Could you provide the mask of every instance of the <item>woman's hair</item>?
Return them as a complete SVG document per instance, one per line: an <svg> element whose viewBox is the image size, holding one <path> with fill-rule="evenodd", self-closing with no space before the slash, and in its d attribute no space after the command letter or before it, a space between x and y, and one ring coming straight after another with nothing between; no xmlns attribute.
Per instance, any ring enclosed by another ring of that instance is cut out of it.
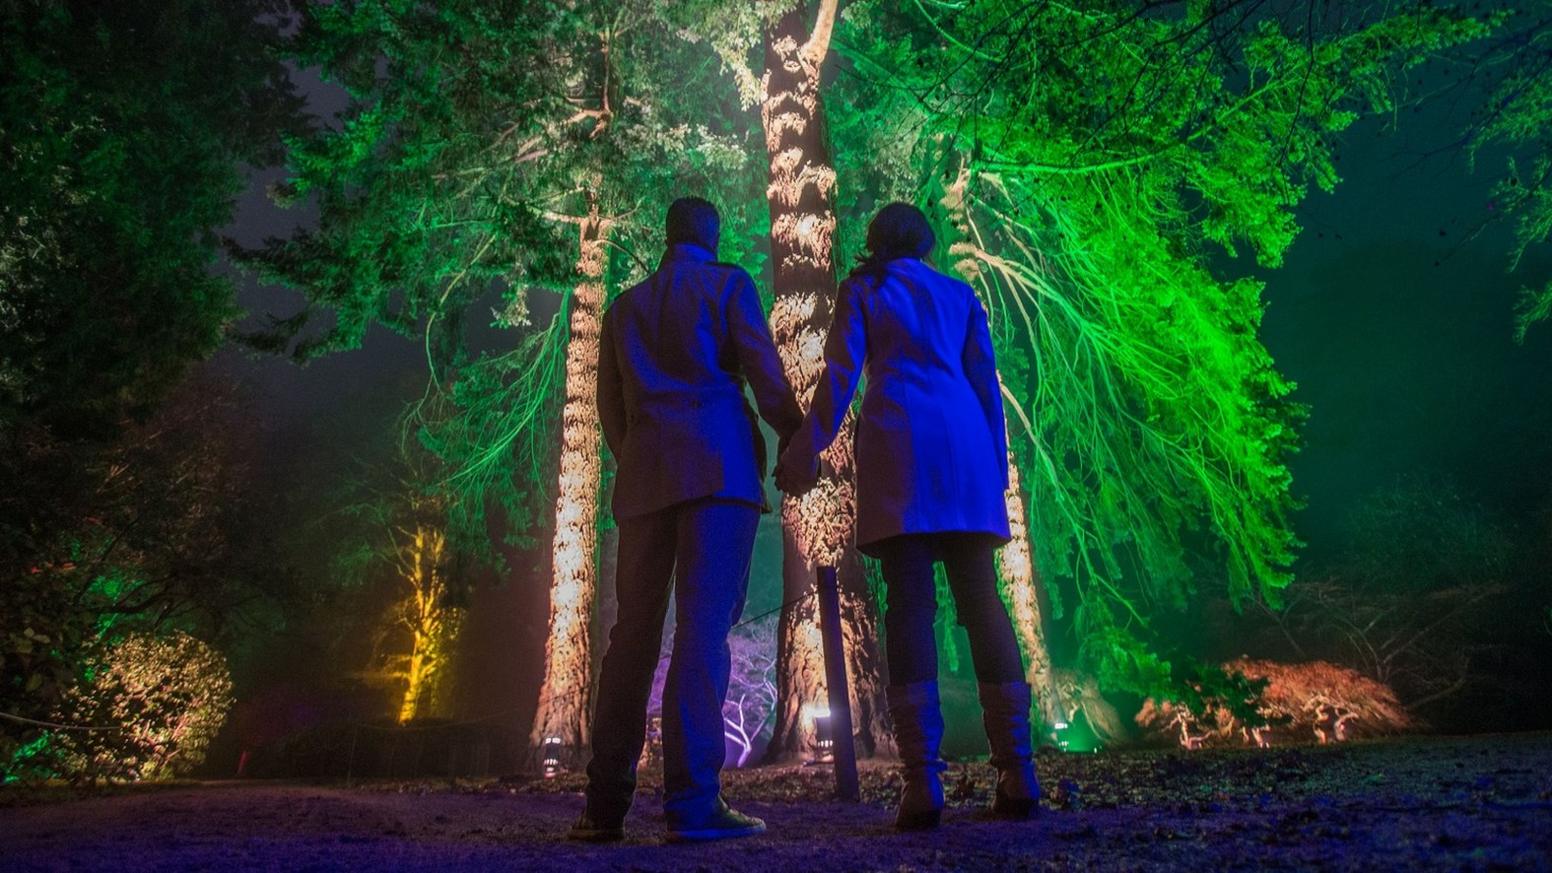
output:
<svg viewBox="0 0 1552 873"><path fill-rule="evenodd" d="M902 202L895 202L882 207L869 223L866 239L867 253L861 257L852 275L880 271L886 262L902 257L922 258L931 252L936 243L935 236L924 213L914 205Z"/></svg>

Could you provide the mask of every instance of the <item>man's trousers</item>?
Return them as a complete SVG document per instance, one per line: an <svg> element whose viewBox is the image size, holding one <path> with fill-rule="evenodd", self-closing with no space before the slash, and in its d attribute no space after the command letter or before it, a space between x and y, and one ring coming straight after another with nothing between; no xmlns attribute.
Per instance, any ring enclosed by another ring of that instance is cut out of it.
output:
<svg viewBox="0 0 1552 873"><path fill-rule="evenodd" d="M729 680L730 658L727 637L744 606L759 510L750 504L707 499L681 503L647 515L618 520L617 591L618 611L603 661L593 726L593 755L588 767L587 804L596 821L624 816L632 800L645 731L646 710L659 653L670 590L674 593L676 626L663 698L663 736L665 813L670 825L699 822L714 811L719 793L719 777L725 753L722 708Z"/></svg>

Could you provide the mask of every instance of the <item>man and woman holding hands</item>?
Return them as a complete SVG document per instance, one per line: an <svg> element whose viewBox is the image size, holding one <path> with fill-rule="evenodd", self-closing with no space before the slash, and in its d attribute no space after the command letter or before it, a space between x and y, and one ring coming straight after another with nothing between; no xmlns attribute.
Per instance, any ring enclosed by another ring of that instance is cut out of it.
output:
<svg viewBox="0 0 1552 873"><path fill-rule="evenodd" d="M759 412L780 437L776 484L788 494L802 494L819 478L818 455L834 441L861 378L867 378L856 435L857 548L880 561L887 588L885 615L888 702L905 781L895 826L915 830L936 826L944 803L939 748L944 728L937 691L934 562L942 561L970 644L997 782L994 815L1023 819L1033 812L1039 791L1031 757L1030 694L1012 625L998 592L993 551L1008 539L1006 433L986 312L970 287L924 263L935 242L925 215L906 203L886 205L868 225L868 254L840 287L825 351L825 366L806 416L801 413L777 354L753 280L740 267L715 262L720 219L710 202L686 197L669 206L665 254L657 272L619 296L603 317L598 398L605 438L618 463L612 507L619 530L617 573L618 614L601 670L585 811L570 835L577 840L620 840L645 734L646 710L671 589L675 596L677 622L663 699L664 809L671 841L698 841L758 834L766 825L726 806L718 781L724 754L722 707L729 679L728 634L743 609L758 518L765 510L765 445L743 387L750 386Z"/></svg>

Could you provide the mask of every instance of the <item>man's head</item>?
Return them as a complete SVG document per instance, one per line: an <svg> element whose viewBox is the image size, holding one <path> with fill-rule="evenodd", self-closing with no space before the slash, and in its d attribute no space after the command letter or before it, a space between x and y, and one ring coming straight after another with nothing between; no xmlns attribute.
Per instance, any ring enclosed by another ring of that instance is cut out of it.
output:
<svg viewBox="0 0 1552 873"><path fill-rule="evenodd" d="M669 207L666 219L666 243L671 246L682 243L696 244L715 254L719 245L720 221L717 209L709 202L699 197L685 197L675 200Z"/></svg>

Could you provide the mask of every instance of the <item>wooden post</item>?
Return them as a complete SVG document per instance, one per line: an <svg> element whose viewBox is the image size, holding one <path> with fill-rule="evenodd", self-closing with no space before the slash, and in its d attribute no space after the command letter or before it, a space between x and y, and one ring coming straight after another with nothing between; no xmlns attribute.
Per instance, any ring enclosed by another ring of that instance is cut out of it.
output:
<svg viewBox="0 0 1552 873"><path fill-rule="evenodd" d="M840 616L837 570L833 567L820 567L818 573L819 620L822 640L833 749L836 795L840 800L860 801L860 794L854 742L854 729L849 702L849 694Z"/></svg>

